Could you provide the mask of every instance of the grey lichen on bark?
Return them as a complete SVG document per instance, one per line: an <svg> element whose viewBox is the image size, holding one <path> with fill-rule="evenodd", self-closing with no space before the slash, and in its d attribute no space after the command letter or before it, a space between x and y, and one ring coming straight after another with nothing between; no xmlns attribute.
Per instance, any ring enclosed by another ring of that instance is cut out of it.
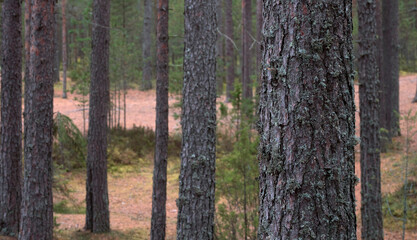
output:
<svg viewBox="0 0 417 240"><path fill-rule="evenodd" d="M354 147L357 142L355 136L355 108L354 103L352 41L352 3L348 0L305 1L301 0L287 1L264 0L263 5L264 24L262 32L263 36L262 79L260 94L258 128L260 135L259 159L260 163L260 210L258 239L356 239L356 223L354 187L357 179L354 173Z"/></svg>
<svg viewBox="0 0 417 240"><path fill-rule="evenodd" d="M217 34L216 11L216 0L185 0L185 40L183 101L181 122L183 137L182 141L181 164L178 204L177 239L205 239L209 240L214 238L215 184L216 118L216 42Z"/></svg>

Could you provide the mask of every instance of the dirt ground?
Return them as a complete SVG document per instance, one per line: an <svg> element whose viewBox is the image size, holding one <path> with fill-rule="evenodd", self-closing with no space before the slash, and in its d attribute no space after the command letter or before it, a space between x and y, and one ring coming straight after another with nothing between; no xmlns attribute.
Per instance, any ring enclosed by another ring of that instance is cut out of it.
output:
<svg viewBox="0 0 417 240"><path fill-rule="evenodd" d="M148 239L151 215L152 175L152 166L150 166L121 175L109 174L109 191L111 218L111 229L122 232L139 231L134 237L125 239ZM127 128L141 125L155 128L155 91L142 92L137 90L129 90L127 96ZM175 201L178 195L178 166L170 163L168 181L167 218L167 239L175 239L176 218L177 210ZM400 158L400 152L382 156L382 193L392 192L401 185L400 178L393 173L394 165ZM82 130L83 122L82 111L78 102L74 99L75 95L69 94L67 99L62 99L60 93L56 93L54 100L54 111L62 113L71 117L77 126ZM414 112L417 108L417 104L410 103L416 91L417 75L408 75L400 78L400 114L406 114L410 109ZM55 214L58 230L67 233L82 231L86 216L82 214ZM70 185L73 191L72 196L80 205L85 204L85 182L83 173L76 173L71 178ZM169 129L173 132L179 130L179 120L174 119L173 112L179 113L179 109L170 108ZM400 239L402 233L385 230L385 240ZM360 213L360 184L356 185L357 213ZM357 147L356 173L360 177L359 153ZM417 239L417 230L413 232L409 231L406 239ZM357 115L356 119L357 129L356 135L359 135L359 107L357 107ZM177 101L175 96L170 96L169 101L171 107ZM404 142L404 136L396 138L396 142ZM358 234L360 234L360 218L358 214ZM359 102L357 85L356 88L356 104ZM404 120L401 124L403 134L405 132ZM411 150L416 151L417 147L414 143ZM69 239L74 239L71 233ZM96 239L105 239L101 236ZM119 239L116 237L108 239ZM59 197L54 200L59 200Z"/></svg>

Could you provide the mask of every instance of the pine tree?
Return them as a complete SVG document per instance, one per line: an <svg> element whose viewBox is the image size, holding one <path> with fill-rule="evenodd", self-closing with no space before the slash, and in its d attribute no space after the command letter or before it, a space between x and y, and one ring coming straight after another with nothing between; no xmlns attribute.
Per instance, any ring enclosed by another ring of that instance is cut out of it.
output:
<svg viewBox="0 0 417 240"><path fill-rule="evenodd" d="M383 34L382 41L382 57L381 80L380 112L380 127L385 129L387 131L387 135L382 137L390 141L392 137L398 136L400 134L398 113L399 115L399 39L398 41L399 29L398 0L382 0L382 30Z"/></svg>
<svg viewBox="0 0 417 240"><path fill-rule="evenodd" d="M151 80L152 74L152 67L151 46L152 24L152 16L153 10L152 6L153 0L144 0L144 17L143 32L142 30L143 35L142 50L143 54L142 85L142 90L148 90L152 88L152 84Z"/></svg>
<svg viewBox="0 0 417 240"><path fill-rule="evenodd" d="M251 71L252 66L251 65L251 52L250 47L251 43L252 25L252 0L242 0L242 55L241 63L242 77L243 99L251 99L253 96L252 90Z"/></svg>
<svg viewBox="0 0 417 240"><path fill-rule="evenodd" d="M177 239L204 239L209 240L214 238L215 184L216 121L216 40L217 36L216 9L216 0L185 0L184 78L182 116L182 141L181 164L178 206Z"/></svg>
<svg viewBox="0 0 417 240"><path fill-rule="evenodd" d="M165 239L166 219L166 196L167 174L167 164L168 128L168 110L169 106L168 99L168 88L169 52L168 39L169 41L168 27L169 0L158 0L157 33L157 81L156 92L157 96L156 119L156 142L154 164L153 183L152 206L151 233L151 239L156 240Z"/></svg>
<svg viewBox="0 0 417 240"><path fill-rule="evenodd" d="M67 27L66 8L66 0L62 0L61 2L62 12L62 58L63 78L63 96L62 96L64 99L67 98L67 72Z"/></svg>
<svg viewBox="0 0 417 240"><path fill-rule="evenodd" d="M53 108L54 56L55 18L54 14L55 4L55 0L31 0L30 4L26 5L26 8L30 8L30 45L29 60L26 60L28 65L28 74L25 78L25 107L24 136L24 177L19 238L20 240L33 239L43 239L47 240L52 239L53 220L52 181L52 142Z"/></svg>
<svg viewBox="0 0 417 240"><path fill-rule="evenodd" d="M263 5L264 26L262 83L260 94L258 127L260 135L259 157L260 167L260 209L258 239L356 239L355 188L356 177L354 173L355 115L353 78L352 35L352 0L314 1L282 1L264 0Z"/></svg>
<svg viewBox="0 0 417 240"><path fill-rule="evenodd" d="M107 178L107 119L109 108L110 99L109 92L109 49L110 35L109 31L110 15L110 0L93 0L93 18L92 41L91 66L90 100L88 138L87 160L86 203L86 224L85 228L94 232L110 232L109 207L108 189Z"/></svg>
<svg viewBox="0 0 417 240"><path fill-rule="evenodd" d="M226 95L227 101L230 101L231 97L231 93L232 93L234 89L235 73L235 52L233 38L234 40L233 9L233 1L231 0L224 0L226 1L225 6L225 19L226 17L225 27L227 39L226 40L226 62L225 62L227 66L227 80Z"/></svg>
<svg viewBox="0 0 417 240"><path fill-rule="evenodd" d="M21 144L22 120L22 101L21 97L22 93L22 48L21 31L22 27L21 22L21 0L6 0L3 2L2 15L2 22L3 26L2 43L1 94L1 133L0 156L0 235L17 236L19 230L21 191L21 172L22 168L21 157L22 148Z"/></svg>
<svg viewBox="0 0 417 240"><path fill-rule="evenodd" d="M358 6L359 32L359 56L358 60L360 109L360 135L361 141L360 145L361 159L361 208L362 230L362 239L369 240L383 239L382 211L381 206L381 185L380 162L379 113L379 73L378 62L376 9L377 7L375 0L359 1Z"/></svg>

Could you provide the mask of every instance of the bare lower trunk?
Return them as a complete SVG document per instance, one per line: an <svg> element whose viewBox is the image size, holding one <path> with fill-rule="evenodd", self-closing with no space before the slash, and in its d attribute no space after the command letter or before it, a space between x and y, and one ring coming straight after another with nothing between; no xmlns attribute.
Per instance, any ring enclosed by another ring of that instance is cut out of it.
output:
<svg viewBox="0 0 417 240"><path fill-rule="evenodd" d="M141 86L143 90L148 90L152 88L152 84L151 80L152 76L152 68L151 45L152 23L152 13L153 9L152 6L153 1L151 0L144 0L144 14L143 37L142 48L143 54L143 63L142 84Z"/></svg>
<svg viewBox="0 0 417 240"><path fill-rule="evenodd" d="M260 94L258 130L260 134L259 158L260 166L260 209L258 239L356 239L355 188L356 177L354 173L355 115L353 78L352 33L352 0L306 1L299 0L285 1L263 0L264 19L263 64L262 84Z"/></svg>
<svg viewBox="0 0 417 240"><path fill-rule="evenodd" d="M17 236L19 231L20 210L21 198L21 174L22 166L21 160L22 145L21 147L22 117L22 59L21 55L22 49L21 31L22 27L21 22L21 1L13 0L4 0L2 8L2 45L1 90L1 134L0 157L0 235Z"/></svg>
<svg viewBox="0 0 417 240"><path fill-rule="evenodd" d="M367 240L376 240L383 239L383 231L381 201L380 151L379 122L379 82L379 74L378 63L376 11L377 7L375 0L358 1L359 35L359 57L358 61L359 73L360 120L361 156L361 201L362 239Z"/></svg>
<svg viewBox="0 0 417 240"><path fill-rule="evenodd" d="M109 90L109 46L110 36L109 32L110 12L110 0L93 0L93 23L92 42L91 65L90 106L89 110L88 145L87 159L86 204L86 223L85 228L94 232L106 232L110 231L108 190L107 177L107 115L110 101Z"/></svg>
<svg viewBox="0 0 417 240"><path fill-rule="evenodd" d="M235 56L234 41L233 43L234 38L233 17L233 1L231 0L226 0L225 7L226 26L225 26L227 38L226 41L226 58L225 63L227 67L227 80L226 98L228 102L231 98L231 94L234 90L235 72Z"/></svg>
<svg viewBox="0 0 417 240"><path fill-rule="evenodd" d="M167 175L167 166L168 126L168 111L169 107L168 100L168 85L169 55L168 42L169 38L168 31L168 19L169 5L168 0L158 0L157 37L157 96L156 119L156 143L154 163L153 183L152 206L151 235L151 240L156 240L165 239L166 221L166 197Z"/></svg>
<svg viewBox="0 0 417 240"><path fill-rule="evenodd" d="M242 97L245 99L251 99L253 96L252 82L250 77L251 75L251 54L250 47L251 43L252 25L251 0L242 0L242 58L241 62L242 78Z"/></svg>
<svg viewBox="0 0 417 240"><path fill-rule="evenodd" d="M214 238L215 182L216 120L216 40L217 36L216 9L216 0L185 0L185 31L184 80L182 114L182 131L183 137L182 142L181 165L178 206L177 239L201 239L210 240Z"/></svg>
<svg viewBox="0 0 417 240"><path fill-rule="evenodd" d="M392 137L400 135L399 122L399 59L398 55L399 49L399 39L398 34L399 29L398 0L382 0L382 24L383 32L382 45L383 51L381 75L380 117L380 122L381 128L387 129L387 134L381 136L390 142Z"/></svg>
<svg viewBox="0 0 417 240"><path fill-rule="evenodd" d="M55 4L55 0L31 0L30 25L30 55L25 87L24 158L24 181L22 195L21 221L19 237L20 240L39 239L51 240L53 233L52 170L52 141L53 107L53 90L54 74L53 70L55 49L54 41L55 31L55 19L54 14Z"/></svg>
<svg viewBox="0 0 417 240"><path fill-rule="evenodd" d="M66 80L67 72L67 33L66 14L66 0L62 0L61 2L62 8L62 57L63 77L63 98L67 98L67 78Z"/></svg>

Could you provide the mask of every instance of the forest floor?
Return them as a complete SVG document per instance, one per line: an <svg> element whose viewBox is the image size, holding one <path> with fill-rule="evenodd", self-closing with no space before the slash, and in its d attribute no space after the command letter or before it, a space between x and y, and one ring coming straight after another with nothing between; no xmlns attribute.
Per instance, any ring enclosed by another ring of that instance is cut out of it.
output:
<svg viewBox="0 0 417 240"><path fill-rule="evenodd" d="M57 226L56 234L61 239L149 239L149 234L151 214L152 176L153 166L141 166L140 169L133 167L126 167L117 172L109 173L109 191L112 234L96 235L87 233L82 230L85 220L85 214L55 214ZM136 90L129 90L127 94L127 127L142 126L155 127L155 90L144 92ZM406 131L405 122L401 121L402 136L395 139L392 149L387 154L383 154L381 166L382 172L382 194L392 193L402 185L401 168L401 162ZM177 209L175 201L178 196L178 182L179 162L169 162L168 179L167 220L167 239L175 239L176 217ZM71 117L77 126L81 129L83 128L83 113L78 101L74 99L76 95L68 94L68 99L62 99L60 92L56 92L54 103L54 111L62 113ZM400 77L400 114L404 115L410 110L417 111L417 104L411 103L416 91L417 74ZM71 190L71 198L81 210L85 205L85 175L82 171L74 173L68 173L68 185ZM170 109L169 127L171 133L179 130L179 120L174 118L173 113L179 114L179 109ZM401 233L399 228L393 229L391 225L385 227L385 239L401 239ZM360 184L357 184L356 191L358 222L358 234L360 234ZM359 146L356 150L356 174L360 177L359 152ZM417 239L417 230L413 231L407 231L407 239ZM356 135L359 135L359 107L357 107L357 115L356 119L357 131ZM176 96L170 96L169 100L172 107L177 101ZM417 145L413 143L410 152L417 152ZM62 196L56 196L55 203L63 200ZM359 101L357 85L356 90L356 105ZM152 162L152 155L148 161ZM123 111L120 118L123 119Z"/></svg>

